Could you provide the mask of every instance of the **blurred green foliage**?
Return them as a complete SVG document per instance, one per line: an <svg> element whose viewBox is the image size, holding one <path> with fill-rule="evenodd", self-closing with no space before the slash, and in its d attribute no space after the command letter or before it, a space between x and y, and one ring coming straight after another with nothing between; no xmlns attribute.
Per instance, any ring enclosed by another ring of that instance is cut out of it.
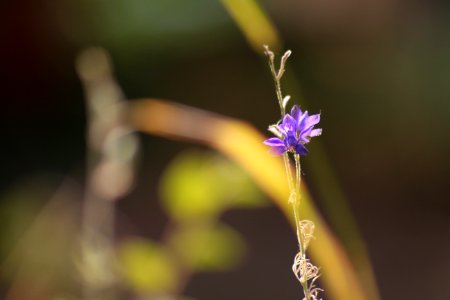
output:
<svg viewBox="0 0 450 300"><path fill-rule="evenodd" d="M166 52L181 53L180 48L184 51L193 51L192 47L207 49L216 43L209 43L211 37L220 32L230 32L232 21L223 8L219 1L198 0L192 1L165 0L161 1L130 0L126 1L121 0L103 1L99 0L89 1L77 1L69 0L52 4L60 13L56 15L57 21L66 38L77 45L98 44L130 54L140 51L146 51L149 47L153 50ZM223 36L217 41L224 46L233 39L227 39Z"/></svg>
<svg viewBox="0 0 450 300"><path fill-rule="evenodd" d="M160 186L162 206L171 217L178 221L188 221L199 218L215 218L224 211L231 208L250 208L267 206L268 204L260 191L245 172L235 164L228 160L215 154L205 153L190 151L179 155L167 168L162 177Z"/></svg>
<svg viewBox="0 0 450 300"><path fill-rule="evenodd" d="M230 270L236 267L243 257L245 246L244 241L240 234L228 226L221 224L217 224L214 226L198 226L184 227L178 232L172 236L170 242L177 254L181 259L184 265L188 266L192 270L199 272L214 271L225 271Z"/></svg>
<svg viewBox="0 0 450 300"><path fill-rule="evenodd" d="M124 278L130 285L132 289L141 293L158 292L167 292L173 290L176 285L177 277L177 272L175 264L168 251L156 243L144 239L132 238L123 243L119 250L119 257L123 272Z"/></svg>

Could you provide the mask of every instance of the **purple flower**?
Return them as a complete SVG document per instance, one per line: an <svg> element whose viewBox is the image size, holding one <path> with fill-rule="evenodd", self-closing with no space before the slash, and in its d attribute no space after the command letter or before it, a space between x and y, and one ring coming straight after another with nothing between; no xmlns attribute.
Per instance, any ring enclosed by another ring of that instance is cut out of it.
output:
<svg viewBox="0 0 450 300"><path fill-rule="evenodd" d="M285 115L281 123L281 124L274 126L279 133L279 137L273 137L264 141L264 144L271 146L274 153L280 155L287 151L299 154L305 156L308 152L305 147L305 144L309 143L311 137L319 136L322 132L322 129L314 129L314 126L320 122L320 114L313 115L309 116L307 110L303 113L297 105L294 105L290 113Z"/></svg>

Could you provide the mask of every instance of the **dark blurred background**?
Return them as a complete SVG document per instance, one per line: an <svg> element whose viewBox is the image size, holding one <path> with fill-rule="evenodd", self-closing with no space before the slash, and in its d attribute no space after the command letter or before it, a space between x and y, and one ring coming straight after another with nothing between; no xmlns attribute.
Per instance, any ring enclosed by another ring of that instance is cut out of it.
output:
<svg viewBox="0 0 450 300"><path fill-rule="evenodd" d="M450 203L449 181L450 167L450 67L450 32L448 3L444 1L362 0L267 0L260 2L277 27L287 49L294 51L287 68L301 85L302 105L311 112L321 111L323 135L320 139L368 247L382 299L450 299ZM12 189L28 182L51 181L55 187L68 175L83 183L86 119L83 90L73 66L77 55L86 46L102 46L111 54L117 79L127 98L158 97L245 120L264 132L268 124L277 121L278 111L271 77L265 59L251 49L237 26L219 1L198 0L58 1L37 0L33 1L4 1L0 4L1 116L2 127L0 192L4 196ZM295 239L287 223L274 207L259 210L227 212L223 218L242 233L249 245L250 255L240 268L227 273L195 275L187 286L186 294L198 299L290 299L298 297L298 287L289 270L295 247ZM137 185L129 197L118 203L118 214L125 214L132 224L134 233L156 239L164 226L165 218L156 201L158 180L165 167L176 154L194 145L141 135L142 146ZM28 221L52 192L43 192L31 206ZM8 215L9 197L2 196L2 215ZM2 260L13 246L6 241L2 241ZM2 220L4 234L10 229L7 219ZM307 161L304 171L307 182L309 166ZM260 272L262 262L270 272ZM286 82L285 93L293 93Z"/></svg>

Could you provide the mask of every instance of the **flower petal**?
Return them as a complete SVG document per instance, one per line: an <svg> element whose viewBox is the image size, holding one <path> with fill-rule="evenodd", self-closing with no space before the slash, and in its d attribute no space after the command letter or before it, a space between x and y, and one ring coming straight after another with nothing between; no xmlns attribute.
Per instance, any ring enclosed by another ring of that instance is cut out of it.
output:
<svg viewBox="0 0 450 300"><path fill-rule="evenodd" d="M282 129L287 133L294 131L295 131L296 127L296 121L293 117L288 114L287 113L284 117L282 123L278 126Z"/></svg>
<svg viewBox="0 0 450 300"><path fill-rule="evenodd" d="M295 146L298 142L298 141L294 134L292 133L291 133L285 138L284 142L286 146L286 147L290 148L291 147L295 147Z"/></svg>
<svg viewBox="0 0 450 300"><path fill-rule="evenodd" d="M282 146L272 146L271 151L273 154L277 155L281 155L288 150L286 148L283 144Z"/></svg>
<svg viewBox="0 0 450 300"><path fill-rule="evenodd" d="M308 151L303 144L299 143L298 143L295 148L295 152L298 154L305 156L307 155Z"/></svg>
<svg viewBox="0 0 450 300"><path fill-rule="evenodd" d="M284 153L287 150L285 144L281 139L274 137L273 137L264 141L264 144L271 146L271 152L276 155L280 155Z"/></svg>
<svg viewBox="0 0 450 300"><path fill-rule="evenodd" d="M306 111L297 119L297 123L296 130L301 133L305 128L306 121L309 117L308 115L308 111Z"/></svg>
<svg viewBox="0 0 450 300"><path fill-rule="evenodd" d="M310 134L309 136L312 137L320 136L322 133L322 129L320 128L316 128L318 129L313 129Z"/></svg>
<svg viewBox="0 0 450 300"><path fill-rule="evenodd" d="M290 114L294 119L298 120L302 115L303 114L300 108L296 105L294 105L291 110Z"/></svg>
<svg viewBox="0 0 450 300"><path fill-rule="evenodd" d="M275 147L278 146L283 146L283 148L285 144L284 143L282 140L276 137L271 137L273 138L270 138L264 141L264 145L265 143L266 145Z"/></svg>
<svg viewBox="0 0 450 300"><path fill-rule="evenodd" d="M320 114L310 115L306 120L305 118L305 127L303 128L308 128L312 127L320 122Z"/></svg>
<svg viewBox="0 0 450 300"><path fill-rule="evenodd" d="M276 127L284 137L287 136L287 132L284 130L286 129L284 129L279 125L276 126Z"/></svg>
<svg viewBox="0 0 450 300"><path fill-rule="evenodd" d="M300 133L299 140L305 144L305 143L309 143L310 140L309 139L310 135L312 131L312 127L310 127L305 130L305 129Z"/></svg>

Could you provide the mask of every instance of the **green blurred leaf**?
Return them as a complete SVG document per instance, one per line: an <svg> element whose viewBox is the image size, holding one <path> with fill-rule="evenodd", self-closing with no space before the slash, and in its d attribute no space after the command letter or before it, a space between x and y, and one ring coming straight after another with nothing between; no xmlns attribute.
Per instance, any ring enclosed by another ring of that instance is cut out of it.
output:
<svg viewBox="0 0 450 300"><path fill-rule="evenodd" d="M271 204L269 203L263 195L259 188L256 186L251 178L243 169L233 162L223 157L216 154L217 155L210 155L213 163L214 163L214 171L217 172L219 184L222 189L222 195L227 207L230 208L252 208L265 207Z"/></svg>
<svg viewBox="0 0 450 300"><path fill-rule="evenodd" d="M177 283L177 272L175 264L169 254L157 244L147 240L135 238L129 240L122 244L119 250L119 257L122 270L125 279L134 290L145 293L156 292L165 292L173 290Z"/></svg>
<svg viewBox="0 0 450 300"><path fill-rule="evenodd" d="M239 233L224 224L220 224L213 227L205 225L201 226L185 226L178 232L172 236L170 243L181 260L186 266L195 271L226 271L234 268L242 260L245 250L245 244Z"/></svg>
<svg viewBox="0 0 450 300"><path fill-rule="evenodd" d="M215 217L226 209L234 207L259 207L267 205L268 203L246 173L234 163L220 156L209 153L205 153L190 151L182 154L175 158L163 174L160 186L162 205L169 215L179 221L201 218L208 218Z"/></svg>
<svg viewBox="0 0 450 300"><path fill-rule="evenodd" d="M171 216L177 219L195 218L204 216L215 215L221 211L223 207L223 202L218 201L221 196L221 188L218 182L217 174L210 168L206 164L204 157L199 153L187 153L179 156L174 160L163 175L161 183L162 205Z"/></svg>
<svg viewBox="0 0 450 300"><path fill-rule="evenodd" d="M52 10L58 12L54 16L65 37L77 44L95 43L127 53L131 56L140 50L142 54L159 50L161 53L177 49L171 52L182 52L193 47L198 51L213 46L211 42L211 34L220 32L222 38L214 42L223 47L236 33L233 29L231 21L218 1L200 0L190 1L168 0L155 0L151 1L141 0L111 0L107 1L97 0L69 0L61 2L52 3ZM198 14L199 10L208 13Z"/></svg>

